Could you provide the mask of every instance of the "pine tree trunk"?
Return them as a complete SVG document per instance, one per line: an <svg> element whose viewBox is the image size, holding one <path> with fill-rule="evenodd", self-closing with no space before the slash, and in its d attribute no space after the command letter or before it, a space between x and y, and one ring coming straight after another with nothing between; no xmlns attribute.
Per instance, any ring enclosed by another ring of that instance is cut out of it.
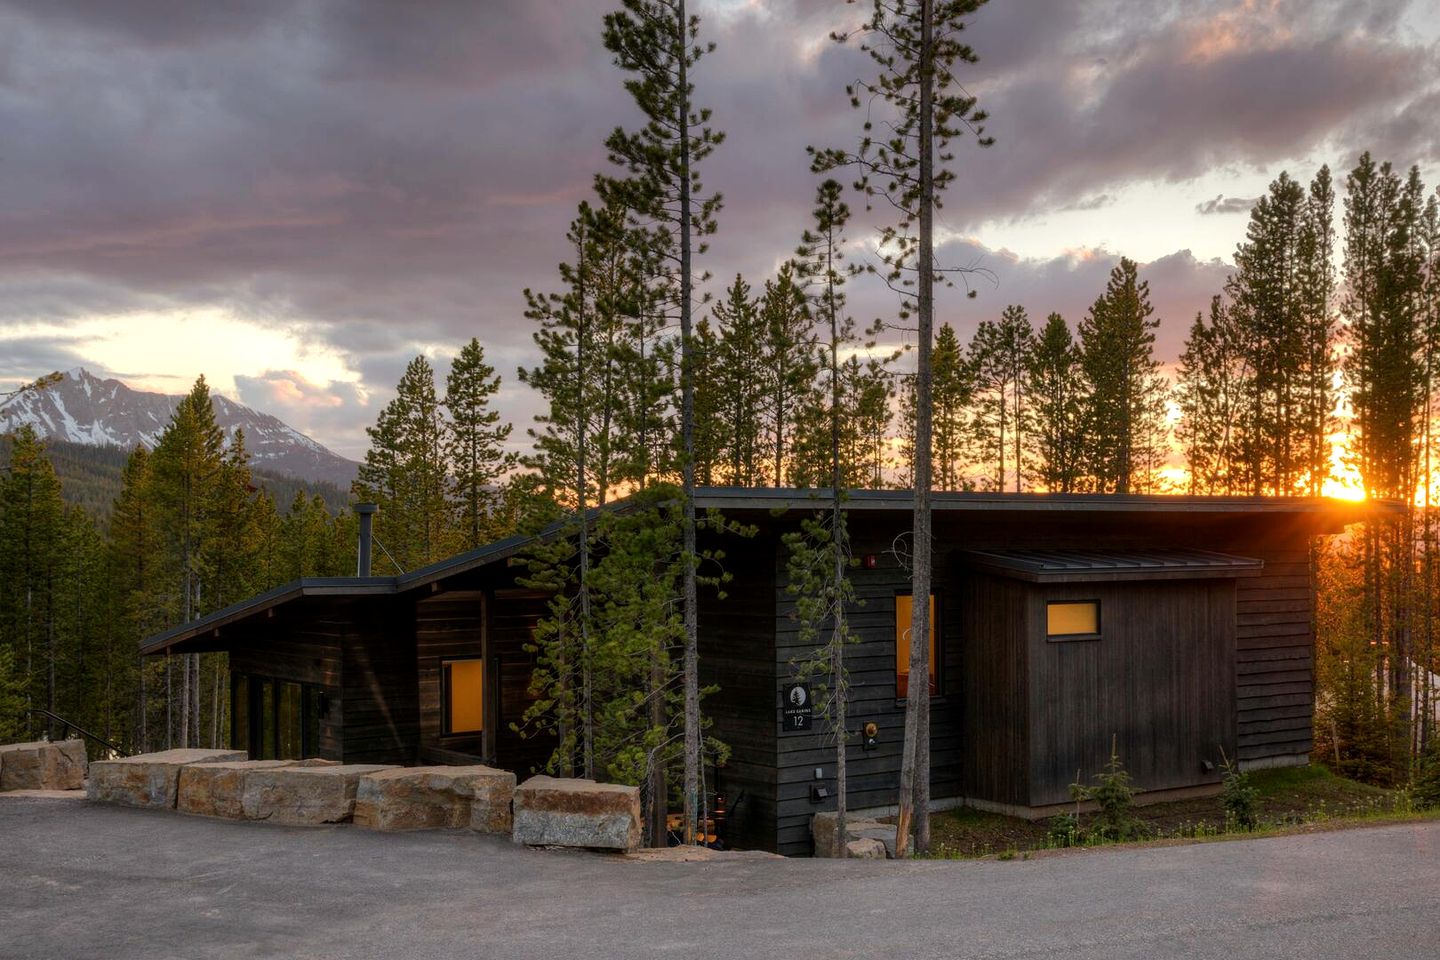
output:
<svg viewBox="0 0 1440 960"><path fill-rule="evenodd" d="M848 743L847 691L844 661L845 631L845 587L847 549L842 500L842 470L840 450L840 406L841 396L838 353L839 333L835 289L833 232L826 248L827 256L826 267L830 329L831 395L831 482L832 504L831 531L833 562L832 601L834 605L832 636L833 674L831 680L831 710L836 738L836 856L843 859L848 855L847 837L848 787L847 759Z"/></svg>
<svg viewBox="0 0 1440 960"><path fill-rule="evenodd" d="M650 799L649 818L650 846L658 848L668 847L668 780L662 750L657 748L651 756L648 777L648 787ZM664 731L666 727L664 651L657 647L652 653L648 711L651 729Z"/></svg>
<svg viewBox="0 0 1440 960"><path fill-rule="evenodd" d="M918 852L929 850L929 651L932 534L931 527L931 362L933 319L933 231L934 197L932 128L933 124L934 52L933 0L921 0L919 122L919 249L918 254L916 411L913 474L914 492L912 578L912 624L906 718L897 822L896 853L899 858L910 853L910 832L913 821Z"/></svg>
<svg viewBox="0 0 1440 960"><path fill-rule="evenodd" d="M676 121L679 134L679 160L676 172L679 185L681 369L682 393L682 477L683 491L682 562L683 578L682 595L685 642L683 665L684 703L684 787L685 843L693 845L702 803L700 792L701 742L698 673L697 546L695 496L695 407L692 333L691 162L687 50L687 20L685 0L678 0L675 26L679 48L677 86L681 93Z"/></svg>
<svg viewBox="0 0 1440 960"><path fill-rule="evenodd" d="M587 486L587 460L589 432L586 385L589 326L586 302L586 284L589 268L585 237L582 231L577 260L579 325L576 340L576 431L577 505L579 520L579 565L580 647L579 655L582 685L582 708L580 720L582 747L582 777L589 779L595 778L594 755L593 667L591 658L589 572L590 549Z"/></svg>

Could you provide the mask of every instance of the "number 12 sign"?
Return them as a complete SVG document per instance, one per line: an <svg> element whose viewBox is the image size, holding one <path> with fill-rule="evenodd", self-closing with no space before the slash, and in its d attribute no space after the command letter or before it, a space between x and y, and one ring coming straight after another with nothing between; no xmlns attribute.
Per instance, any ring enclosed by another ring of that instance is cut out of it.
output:
<svg viewBox="0 0 1440 960"><path fill-rule="evenodd" d="M801 682L795 682L786 686L783 693L783 728L788 732L810 731L812 727L813 715L811 694L808 684Z"/></svg>

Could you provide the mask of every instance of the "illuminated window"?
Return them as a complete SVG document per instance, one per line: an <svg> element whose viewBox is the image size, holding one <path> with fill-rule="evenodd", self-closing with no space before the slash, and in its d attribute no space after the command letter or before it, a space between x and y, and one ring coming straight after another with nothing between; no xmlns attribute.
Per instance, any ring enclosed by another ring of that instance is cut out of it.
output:
<svg viewBox="0 0 1440 960"><path fill-rule="evenodd" d="M908 594L898 594L896 598L896 621L895 625L896 645L896 697L901 698L908 696L909 667L911 649L913 597ZM938 693L937 675L938 661L935 596L931 594L929 601L929 692L932 697Z"/></svg>
<svg viewBox="0 0 1440 960"><path fill-rule="evenodd" d="M443 733L447 735L482 732L484 727L484 668L482 659L442 661L442 703Z"/></svg>
<svg viewBox="0 0 1440 960"><path fill-rule="evenodd" d="M1100 634L1100 604L1098 600L1053 602L1047 603L1047 613L1046 636L1051 639L1091 639L1098 638Z"/></svg>

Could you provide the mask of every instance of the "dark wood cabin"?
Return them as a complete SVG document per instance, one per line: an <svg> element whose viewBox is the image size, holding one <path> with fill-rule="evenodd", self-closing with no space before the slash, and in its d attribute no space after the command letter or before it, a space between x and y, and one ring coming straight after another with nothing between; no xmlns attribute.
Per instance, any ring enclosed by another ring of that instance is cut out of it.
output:
<svg viewBox="0 0 1440 960"><path fill-rule="evenodd" d="M553 746L543 737L523 737L513 731L532 702L528 689L534 658L524 649L535 623L544 615L548 597L517 585L516 570L506 562L529 542L517 536L400 577L328 578L296 581L145 641L144 654L227 651L231 677L231 745L257 758L319 757L353 763L489 763L525 772L544 763Z"/></svg>
<svg viewBox="0 0 1440 960"><path fill-rule="evenodd" d="M1323 500L957 493L936 495L931 757L933 799L1032 816L1047 815L1069 800L1069 785L1102 769L1113 746L1142 790L1179 794L1217 790L1223 756L1253 767L1307 763L1314 707L1311 542L1385 507ZM233 678L233 743L257 757L313 755L350 762L488 762L526 774L542 765L552 744L510 732L528 706L532 657L523 648L548 599L518 586L510 560L527 548L524 538L512 538L403 576L298 581L144 642L144 653L227 650ZM704 592L699 612L701 682L719 687L703 707L732 756L708 781L727 800L726 838L736 846L807 855L812 814L833 807L834 741L819 715L803 730L784 702L801 648L782 537L824 501L804 490L699 490L699 507L719 509L756 530L720 543L731 578L724 598ZM848 762L850 809L885 809L896 802L904 719L909 612L909 497L904 491L859 491L848 499L857 603L848 616L857 641L845 651L851 685Z"/></svg>

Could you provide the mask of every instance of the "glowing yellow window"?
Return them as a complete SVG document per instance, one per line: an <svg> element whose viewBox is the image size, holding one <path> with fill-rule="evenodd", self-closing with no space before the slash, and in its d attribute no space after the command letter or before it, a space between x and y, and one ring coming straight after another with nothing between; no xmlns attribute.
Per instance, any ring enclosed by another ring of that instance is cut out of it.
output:
<svg viewBox="0 0 1440 960"><path fill-rule="evenodd" d="M1048 638L1091 638L1098 637L1100 633L1100 605L1098 600L1071 602L1047 602L1047 617L1046 634Z"/></svg>
<svg viewBox="0 0 1440 960"><path fill-rule="evenodd" d="M479 733L484 729L484 668L482 659L447 660L442 663L442 692L443 734Z"/></svg>
<svg viewBox="0 0 1440 960"><path fill-rule="evenodd" d="M903 698L908 695L909 667L911 648L913 597L907 594L896 595L896 697ZM938 692L937 676L938 658L937 654L936 609L935 598L932 593L929 600L929 692L932 697Z"/></svg>

